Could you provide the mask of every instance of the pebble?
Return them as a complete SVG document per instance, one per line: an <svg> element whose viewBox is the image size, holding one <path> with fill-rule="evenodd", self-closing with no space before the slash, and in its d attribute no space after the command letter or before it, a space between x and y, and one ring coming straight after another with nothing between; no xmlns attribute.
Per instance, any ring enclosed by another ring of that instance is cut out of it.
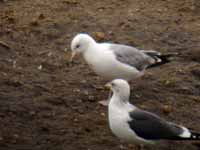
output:
<svg viewBox="0 0 200 150"><path fill-rule="evenodd" d="M76 118L75 117L73 121L75 122L78 122L78 119Z"/></svg>
<svg viewBox="0 0 200 150"><path fill-rule="evenodd" d="M106 116L106 114L102 112L100 115L104 117Z"/></svg>
<svg viewBox="0 0 200 150"><path fill-rule="evenodd" d="M84 95L88 96L89 95L89 91L85 90L83 91Z"/></svg>
<svg viewBox="0 0 200 150"><path fill-rule="evenodd" d="M67 52L68 50L68 48L64 48L64 51Z"/></svg>
<svg viewBox="0 0 200 150"><path fill-rule="evenodd" d="M14 134L13 137L17 139L18 137L19 139L19 135L18 134Z"/></svg>
<svg viewBox="0 0 200 150"><path fill-rule="evenodd" d="M38 19L43 20L41 19L45 19L45 18L44 14L40 14L38 17Z"/></svg>
<svg viewBox="0 0 200 150"><path fill-rule="evenodd" d="M164 105L163 107L162 105L162 111L166 114L167 114L171 113L173 109L172 106L168 105Z"/></svg>
<svg viewBox="0 0 200 150"><path fill-rule="evenodd" d="M89 97L88 95L88 99L91 103L92 102L95 100L95 97L91 95Z"/></svg>
<svg viewBox="0 0 200 150"><path fill-rule="evenodd" d="M104 33L102 32L95 32L94 35L96 40L99 41L105 40L105 36L106 37Z"/></svg>
<svg viewBox="0 0 200 150"><path fill-rule="evenodd" d="M37 20L32 20L30 23L30 25L34 26L38 26L39 24Z"/></svg>
<svg viewBox="0 0 200 150"><path fill-rule="evenodd" d="M40 65L39 67L38 65L38 70L42 70L42 65Z"/></svg>
<svg viewBox="0 0 200 150"><path fill-rule="evenodd" d="M52 52L50 52L46 55L49 57L53 56L52 55Z"/></svg>
<svg viewBox="0 0 200 150"><path fill-rule="evenodd" d="M74 91L72 92L79 93L80 93L81 90L77 88L76 88L72 90Z"/></svg>
<svg viewBox="0 0 200 150"><path fill-rule="evenodd" d="M80 83L85 84L88 82L85 80L81 80Z"/></svg>
<svg viewBox="0 0 200 150"><path fill-rule="evenodd" d="M122 145L119 145L119 148L122 149L126 149L126 147Z"/></svg>
<svg viewBox="0 0 200 150"><path fill-rule="evenodd" d="M32 116L33 116L37 113L35 111L31 111L28 113Z"/></svg>

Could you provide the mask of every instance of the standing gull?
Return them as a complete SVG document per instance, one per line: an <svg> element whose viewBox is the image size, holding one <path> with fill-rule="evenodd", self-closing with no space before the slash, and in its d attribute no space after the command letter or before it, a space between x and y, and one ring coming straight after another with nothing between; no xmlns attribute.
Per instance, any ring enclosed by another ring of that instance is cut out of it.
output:
<svg viewBox="0 0 200 150"><path fill-rule="evenodd" d="M133 47L125 45L109 43L97 43L92 37L87 34L85 34L81 33L81 34L76 35L73 39L71 43L71 52L72 50L71 61L72 61L75 55L79 53L81 53L87 63L90 67L97 75L101 76L110 81L111 80L118 78L120 78L128 81L132 79L137 78L143 75L144 74L144 70L147 68L158 66L166 63L170 60L167 58L171 55L161 55L161 53L156 51L150 50L149 51L143 50L139 50Z"/></svg>
<svg viewBox="0 0 200 150"><path fill-rule="evenodd" d="M79 34L74 37L71 43L71 49L72 53L70 61L74 60L73 59L76 54L82 54L82 55L87 63L94 72L98 75L104 77L104 79L109 80L109 81L115 79L119 78L122 79L129 81L129 80L137 78L143 75L146 68L149 68L161 65L166 63L170 61L169 60L170 55L161 55L161 53L156 51L150 50L149 51L143 50L139 50L133 47L125 45L109 43L97 43L92 37L87 34ZM99 103L106 105L108 104L108 101L100 101Z"/></svg>
<svg viewBox="0 0 200 150"><path fill-rule="evenodd" d="M129 103L130 87L127 81L120 79L116 79L105 85L113 90L113 95L110 100L108 107L109 124L110 128L115 135L125 141L132 143L143 144L147 143L152 144L160 140L200 140L200 133L198 133L191 131L185 127L180 125L175 124L171 122L168 122L158 116L154 114L140 109Z"/></svg>

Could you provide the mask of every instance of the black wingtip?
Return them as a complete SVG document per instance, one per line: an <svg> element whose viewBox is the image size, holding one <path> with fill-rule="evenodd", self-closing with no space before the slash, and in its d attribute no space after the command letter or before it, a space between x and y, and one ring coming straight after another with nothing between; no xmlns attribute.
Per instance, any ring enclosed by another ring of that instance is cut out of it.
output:
<svg viewBox="0 0 200 150"><path fill-rule="evenodd" d="M187 138L182 138L182 136L180 140L185 140L196 141L200 141L200 133L195 132L191 132L191 136ZM200 142L199 145L200 147Z"/></svg>
<svg viewBox="0 0 200 150"><path fill-rule="evenodd" d="M200 133L192 132L191 137L192 140L200 140Z"/></svg>
<svg viewBox="0 0 200 150"><path fill-rule="evenodd" d="M191 132L191 136L190 137L186 137L176 136L169 139L170 140L184 141L200 141L200 133L195 132ZM199 144L199 147L200 145L200 143L199 143L197 143L198 144ZM196 143L192 143L195 145Z"/></svg>
<svg viewBox="0 0 200 150"><path fill-rule="evenodd" d="M177 56L179 54L177 53L172 53L168 54L158 55L156 57L160 59L161 61L160 62L156 62L156 63L149 66L146 68L151 68L159 66L170 62L173 61L173 57Z"/></svg>

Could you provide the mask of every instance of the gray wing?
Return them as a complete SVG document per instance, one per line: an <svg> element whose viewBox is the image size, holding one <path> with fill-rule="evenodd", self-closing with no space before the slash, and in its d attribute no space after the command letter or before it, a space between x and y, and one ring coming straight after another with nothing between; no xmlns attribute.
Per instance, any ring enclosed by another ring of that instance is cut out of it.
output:
<svg viewBox="0 0 200 150"><path fill-rule="evenodd" d="M136 69L140 70L140 71L144 69L150 65L154 63L155 63L155 59L152 57L148 55L143 51L141 51L133 47L124 45L116 44L110 44L110 45L109 49L113 51L116 56L116 59L121 62L129 65L136 68Z"/></svg>
<svg viewBox="0 0 200 150"><path fill-rule="evenodd" d="M130 112L130 116L132 120L128 122L128 123L130 127L138 136L148 140L160 140L164 139L169 140L179 140L182 138L179 136L182 132L183 134L183 129L177 125L174 124L166 121L151 113L144 111L138 109L132 112Z"/></svg>

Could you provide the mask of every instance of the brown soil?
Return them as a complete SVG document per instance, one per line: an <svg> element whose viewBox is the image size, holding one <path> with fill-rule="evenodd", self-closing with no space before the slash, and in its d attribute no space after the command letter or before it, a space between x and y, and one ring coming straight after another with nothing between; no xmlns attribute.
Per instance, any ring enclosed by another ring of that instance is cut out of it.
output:
<svg viewBox="0 0 200 150"><path fill-rule="evenodd" d="M194 129L200 131L200 17L200 0L104 0L98 1L86 0L0 0L0 121L0 150L120 150L137 149L127 144L122 142L114 136L108 128L107 115L107 108L100 105L96 102L106 98L109 93L102 88L105 82L103 79L95 75L84 62L81 58L77 58L75 64L71 65L67 63L66 56L64 50L65 47L70 48L70 42L74 35L80 32L86 32L94 36L100 41L109 41L132 45L142 49L154 49L163 52L177 52L180 54L171 63L149 70L144 77L132 82L132 91L131 102L142 108L149 110L167 119ZM192 142L174 142L155 147L155 150L163 149L184 150L193 150L198 149L190 143Z"/></svg>

